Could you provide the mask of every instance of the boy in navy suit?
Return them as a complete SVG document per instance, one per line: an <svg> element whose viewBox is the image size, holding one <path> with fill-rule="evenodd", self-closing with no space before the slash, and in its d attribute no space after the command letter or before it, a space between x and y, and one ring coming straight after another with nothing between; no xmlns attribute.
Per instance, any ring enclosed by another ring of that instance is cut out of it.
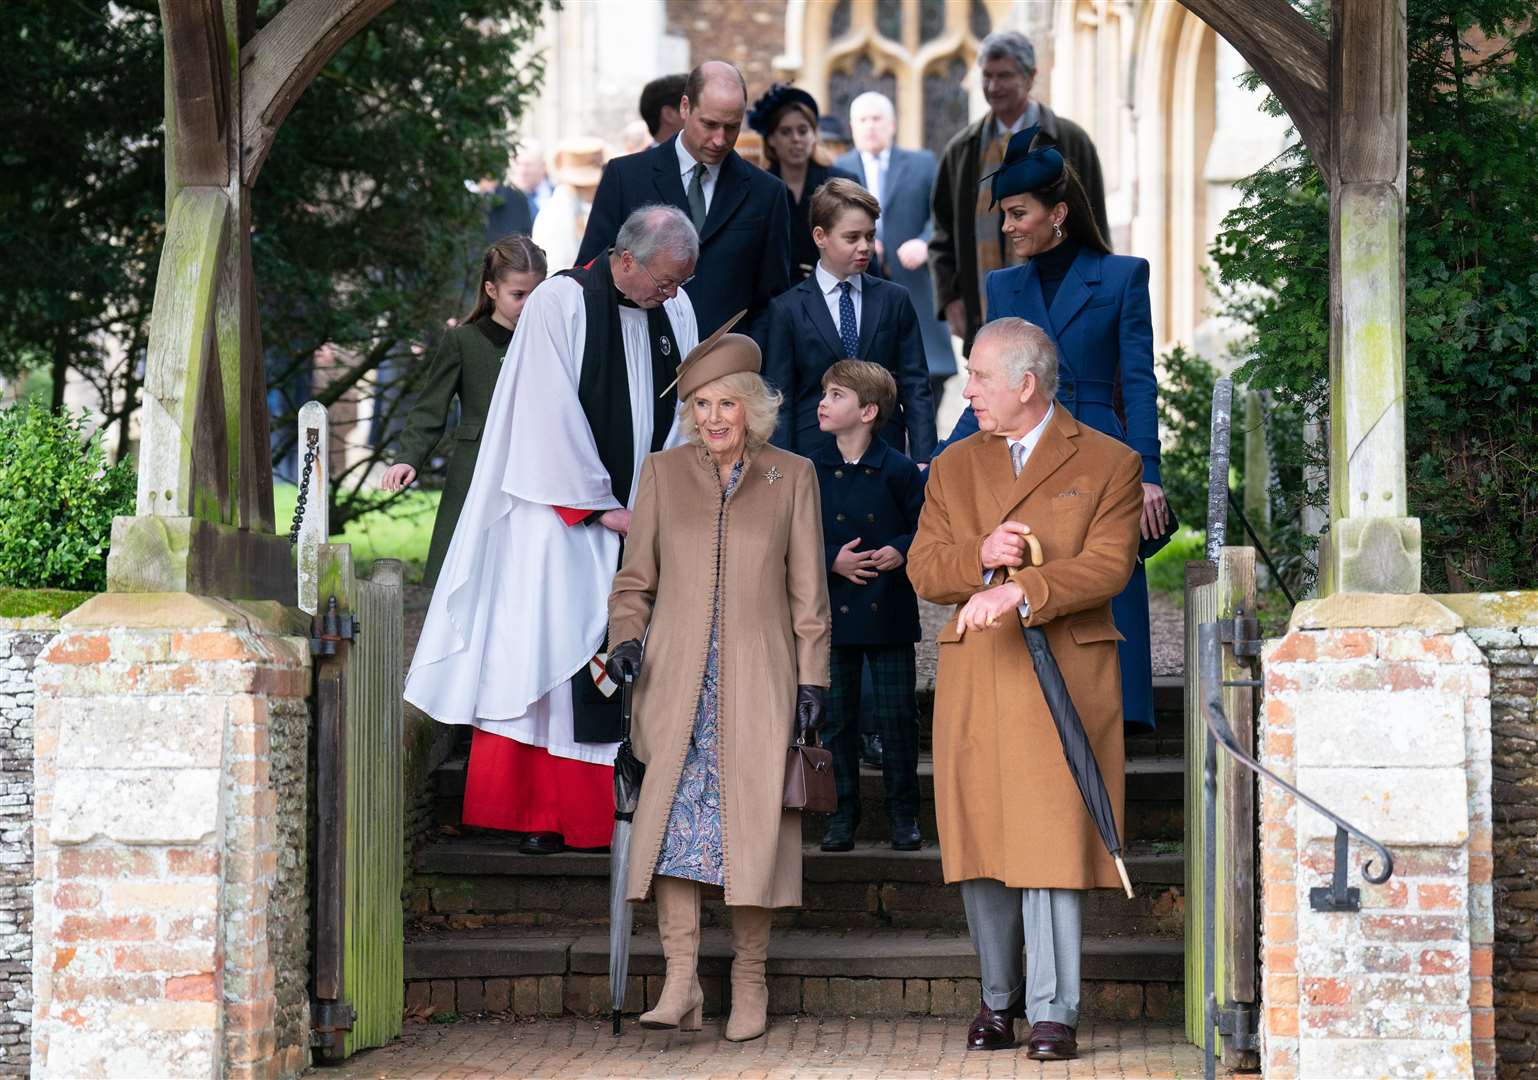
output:
<svg viewBox="0 0 1538 1080"><path fill-rule="evenodd" d="M812 275L775 298L768 307L768 345L764 352L763 378L786 396L772 443L810 458L833 439L817 422L824 373L836 362L847 357L876 362L892 376L897 387L895 406L885 411L878 436L919 463L928 463L936 441L934 411L923 341L913 303L905 288L866 272L874 251L876 223L882 210L874 196L853 180L837 178L826 181L812 196L809 216L820 259Z"/></svg>
<svg viewBox="0 0 1538 1080"><path fill-rule="evenodd" d="M817 409L818 425L829 441L811 454L819 478L833 626L828 718L821 737L833 755L838 805L820 844L825 851L850 851L860 815L858 746L862 665L868 662L872 676L875 722L884 742L883 775L893 849L917 851L922 842L917 820L919 803L915 644L920 639L917 600L903 567L923 504L924 480L916 464L874 436L894 406L898 389L890 373L879 364L845 358L831 365L821 378L823 393Z"/></svg>

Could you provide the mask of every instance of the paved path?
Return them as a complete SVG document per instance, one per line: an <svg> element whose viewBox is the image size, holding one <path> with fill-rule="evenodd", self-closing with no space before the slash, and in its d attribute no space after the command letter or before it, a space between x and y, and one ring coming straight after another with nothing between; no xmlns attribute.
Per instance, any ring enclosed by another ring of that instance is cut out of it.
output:
<svg viewBox="0 0 1538 1080"><path fill-rule="evenodd" d="M707 1077L771 1080L782 1078L1078 1077L1090 1078L1196 1077L1202 1073L1202 1056L1173 1025L1086 1022L1079 1030L1081 1058L1073 1062L1039 1063L1026 1058L1024 1052L967 1053L964 1022L934 1018L880 1020L774 1017L766 1037L738 1045L720 1039L720 1020L708 1019L701 1033L642 1031L630 1019L621 1038L612 1038L608 1023L570 1018L532 1021L485 1019L457 1024L408 1023L405 1038L390 1046L362 1054L341 1066L309 1071L313 1080L354 1080L358 1078L430 1078Z"/></svg>

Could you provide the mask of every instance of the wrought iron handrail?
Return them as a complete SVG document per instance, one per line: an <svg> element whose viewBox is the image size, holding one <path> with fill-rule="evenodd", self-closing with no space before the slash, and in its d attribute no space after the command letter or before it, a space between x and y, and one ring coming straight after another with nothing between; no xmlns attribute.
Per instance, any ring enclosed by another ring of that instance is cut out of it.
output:
<svg viewBox="0 0 1538 1080"><path fill-rule="evenodd" d="M1206 1027L1205 1048L1205 1077L1214 1080L1216 1067L1216 1041L1213 1034L1220 1020L1215 991L1217 751L1218 747L1255 774L1276 784L1336 826L1331 886L1311 888L1310 905L1316 911L1358 911L1360 906L1360 891L1347 887L1348 833L1370 847L1382 861L1381 871L1375 871L1373 858L1366 859L1361 866L1362 877L1371 884L1384 884L1393 873L1394 859L1387 847L1272 772L1247 753L1236 740L1223 703L1223 688L1235 685L1259 686L1258 680L1222 680L1222 624L1212 620L1198 626L1199 672L1202 712L1207 735L1203 774L1204 830L1204 980Z"/></svg>

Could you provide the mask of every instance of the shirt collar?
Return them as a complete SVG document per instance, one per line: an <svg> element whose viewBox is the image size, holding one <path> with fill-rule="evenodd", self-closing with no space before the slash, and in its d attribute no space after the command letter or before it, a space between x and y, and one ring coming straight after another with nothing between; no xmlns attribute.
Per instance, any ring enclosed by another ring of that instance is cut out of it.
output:
<svg viewBox="0 0 1538 1080"><path fill-rule="evenodd" d="M673 137L681 175L687 175L699 162L692 156L685 146L680 134ZM717 177L721 168L720 164L713 166L706 163L705 167L708 175L713 179Z"/></svg>
<svg viewBox="0 0 1538 1080"><path fill-rule="evenodd" d="M1012 125L1008 126L1007 133L1012 135L1040 122L1040 106L1035 100L1030 100L1026 108ZM984 125L983 134L986 140L990 140L1005 132L1003 127L994 115L990 113L987 121Z"/></svg>
<svg viewBox="0 0 1538 1080"><path fill-rule="evenodd" d="M873 160L883 167L889 166L892 147L890 145L878 154L872 154L862 151L860 152L862 159L868 161Z"/></svg>
<svg viewBox="0 0 1538 1080"><path fill-rule="evenodd" d="M831 296L836 292L839 282L837 278L825 269L819 261L816 267L815 274L820 291L826 296ZM854 274L847 279L851 286L851 295L857 295L861 293L862 275Z"/></svg>
<svg viewBox="0 0 1538 1080"><path fill-rule="evenodd" d="M1027 459L1034 452L1034 448L1039 442L1055 412L1055 401L1050 405L1047 413L1040 422L1018 439L1006 439L1012 451L1015 445L1025 445Z"/></svg>

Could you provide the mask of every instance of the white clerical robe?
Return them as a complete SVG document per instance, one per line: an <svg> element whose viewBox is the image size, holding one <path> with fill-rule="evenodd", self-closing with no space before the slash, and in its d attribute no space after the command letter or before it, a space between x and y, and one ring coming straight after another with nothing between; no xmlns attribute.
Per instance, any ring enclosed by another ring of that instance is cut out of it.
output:
<svg viewBox="0 0 1538 1080"><path fill-rule="evenodd" d="M571 277L554 277L537 287L528 298L505 357L483 431L474 477L430 604L406 684L405 699L442 723L466 724L548 750L554 756L611 765L618 745L575 742L569 680L604 647L609 595L619 558L620 537L598 524L567 526L552 507L595 510L619 508L578 396L586 323L583 288ZM651 447L655 396L646 312L635 307L619 306L631 406L635 476ZM685 292L664 303L679 360L699 342L695 315ZM680 438L675 420L665 445L675 446Z"/></svg>

